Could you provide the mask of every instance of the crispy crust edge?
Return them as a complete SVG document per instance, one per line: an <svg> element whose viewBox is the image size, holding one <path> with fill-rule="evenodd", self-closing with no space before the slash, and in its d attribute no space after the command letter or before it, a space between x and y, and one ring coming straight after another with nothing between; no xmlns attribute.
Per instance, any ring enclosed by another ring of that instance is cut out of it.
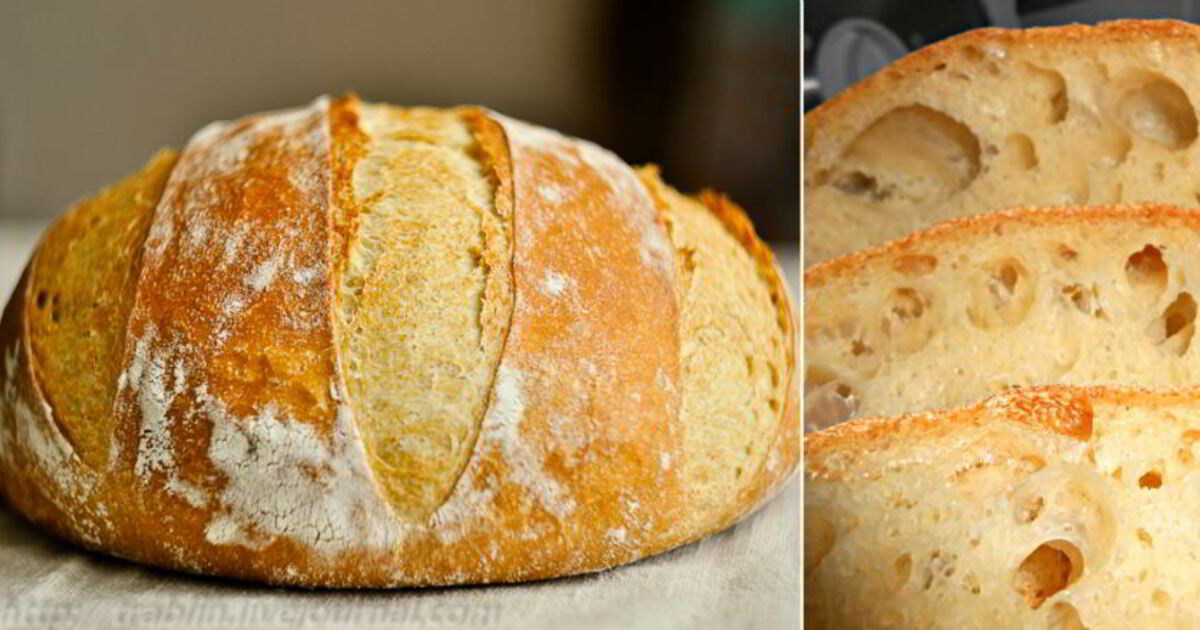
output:
<svg viewBox="0 0 1200 630"><path fill-rule="evenodd" d="M914 441L934 431L953 431L960 428L986 425L1016 425L1026 430L1065 437L1081 442L1087 442L1092 434L1095 403L1117 406L1136 406L1151 409L1184 404L1200 407L1200 388L1169 390L1152 390L1144 388L1092 386L1043 385L1009 390L967 405L921 413L856 418L823 430L807 434L804 438L804 466L808 479L835 478L845 473L844 466L832 461L838 452L882 450L899 441Z"/></svg>
<svg viewBox="0 0 1200 630"><path fill-rule="evenodd" d="M981 236L1005 227L1040 228L1074 225L1082 227L1104 223L1123 222L1145 227L1162 227L1172 224L1200 232L1200 209L1187 209L1161 203L1133 203L1087 206L1022 206L948 220L899 238L853 253L820 262L804 270L805 287L818 288L831 281L847 276L866 272L896 256L915 253L940 244Z"/></svg>

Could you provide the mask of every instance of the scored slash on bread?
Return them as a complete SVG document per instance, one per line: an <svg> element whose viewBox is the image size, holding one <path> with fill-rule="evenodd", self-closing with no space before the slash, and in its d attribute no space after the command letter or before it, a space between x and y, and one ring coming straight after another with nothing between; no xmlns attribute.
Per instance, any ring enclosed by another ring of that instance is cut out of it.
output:
<svg viewBox="0 0 1200 630"><path fill-rule="evenodd" d="M913 415L857 419L805 437L805 627L819 628L1048 628L1054 630L1122 628L1191 628L1200 623L1194 603L1200 592L1195 573L1200 545L1200 404L1193 392L1157 393L1144 390L1049 386L1008 391L972 406Z"/></svg>
<svg viewBox="0 0 1200 630"><path fill-rule="evenodd" d="M1112 21L1093 26L1078 25L1021 30L979 29L933 44L894 63L805 115L805 261L811 264L891 239L940 221L1005 207L1056 204L1102 204L1149 201L1196 207L1200 185L1192 166L1198 161L1196 104L1200 103L1200 27L1176 21Z"/></svg>
<svg viewBox="0 0 1200 630"><path fill-rule="evenodd" d="M891 243L813 266L805 273L805 417L809 431L858 415L888 415L950 407L972 401L1006 388L1050 383L1176 387L1200 382L1200 350L1193 341L1200 279L1200 213L1159 205L1014 209L947 222Z"/></svg>

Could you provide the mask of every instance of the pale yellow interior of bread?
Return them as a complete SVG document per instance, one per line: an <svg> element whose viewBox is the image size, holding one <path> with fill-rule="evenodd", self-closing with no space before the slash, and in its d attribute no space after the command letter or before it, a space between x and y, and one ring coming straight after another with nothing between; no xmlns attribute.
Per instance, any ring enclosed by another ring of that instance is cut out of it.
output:
<svg viewBox="0 0 1200 630"><path fill-rule="evenodd" d="M916 431L844 444L816 458L833 467L833 478L811 477L805 487L805 556L806 624L816 628L1046 628L1052 630L1196 627L1200 581L1195 579L1200 533L1193 516L1200 508L1200 409L1192 403L1154 407L1094 402L1093 434L1084 442L997 419L958 424L950 431Z"/></svg>
<svg viewBox="0 0 1200 630"><path fill-rule="evenodd" d="M112 407L116 392L126 326L134 297L132 289L137 277L141 249L159 197L178 155L171 151L160 151L137 173L79 203L49 229L34 259L28 303L25 310L34 358L35 373L59 427L85 463L96 468L107 463L114 426Z"/></svg>
<svg viewBox="0 0 1200 630"><path fill-rule="evenodd" d="M338 326L355 417L377 480L396 511L407 520L423 521L447 496L472 451L503 340L482 318L485 301L505 300L484 290L490 273L506 273L509 256L508 223L494 211L492 184L476 156L473 137L458 112L360 104L359 127L367 136L365 153L352 173L353 193L362 213L341 280ZM511 293L511 280L501 290Z"/></svg>
<svg viewBox="0 0 1200 630"><path fill-rule="evenodd" d="M809 282L806 301L805 418L807 429L821 428L855 415L889 415L959 405L1011 387L1051 383L1179 387L1200 381L1200 340L1194 339L1200 284L1200 260L1194 255L1200 231L1165 217L1157 226L1143 221L1097 218L1080 218L1038 226L998 220L995 229L958 228L903 252L880 255L859 271Z"/></svg>
<svg viewBox="0 0 1200 630"><path fill-rule="evenodd" d="M692 198L679 194L647 171L641 171L644 182L664 205L668 230L680 264L681 416L684 425L683 472L697 514L723 514L763 464L770 442L779 427L787 370L784 339L765 283L758 275L758 264L708 209Z"/></svg>
<svg viewBox="0 0 1200 630"><path fill-rule="evenodd" d="M985 41L956 47L949 53L928 58L896 85L864 94L819 129L810 129L806 152L805 199L806 265L898 237L938 221L1010 206L1158 201L1187 206L1200 206L1200 181L1192 167L1198 160L1196 103L1200 101L1200 77L1195 73L1196 55L1177 44L1110 44L1086 41L1016 45Z"/></svg>

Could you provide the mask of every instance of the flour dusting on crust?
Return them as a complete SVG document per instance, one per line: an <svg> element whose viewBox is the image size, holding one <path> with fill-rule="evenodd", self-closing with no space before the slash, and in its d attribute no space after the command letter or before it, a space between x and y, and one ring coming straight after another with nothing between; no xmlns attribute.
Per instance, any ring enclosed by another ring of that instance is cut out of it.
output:
<svg viewBox="0 0 1200 630"><path fill-rule="evenodd" d="M34 385L42 409L36 411L22 399L18 387L21 347L18 341L9 349L5 349L3 358L4 378L0 391L0 408L11 410L12 414L10 418L0 418L0 456L10 462L14 450L20 447L48 479L53 482L57 492L49 497L56 502L67 497L75 501L87 500L95 484L95 477L84 468L70 443L54 423L51 409Z"/></svg>
<svg viewBox="0 0 1200 630"><path fill-rule="evenodd" d="M171 352L154 352L151 347L158 333L154 325L148 325L142 336L135 342L131 362L119 379L118 396L127 386L135 397L141 420L134 469L135 475L145 483L157 472L165 476L164 486L168 492L184 499L195 508L203 507L209 498L202 489L181 478L176 467L170 410L174 402L187 388L187 369L183 357L175 357L172 363Z"/></svg>
<svg viewBox="0 0 1200 630"><path fill-rule="evenodd" d="M463 479L469 481L477 475L471 464L478 465L480 457L495 452L502 454L509 467L509 480L527 490L538 502L541 507L560 520L566 518L576 507L575 502L560 483L545 472L542 460L529 441L521 436L520 429L525 413L525 398L522 372L503 362L497 369L493 387L491 402L485 415L476 448ZM461 527L472 519L482 517L496 490L488 485L480 489L465 487L462 480L447 502L434 513L432 520L439 538L445 541L457 540L461 535Z"/></svg>
<svg viewBox="0 0 1200 630"><path fill-rule="evenodd" d="M485 419L480 437L481 444L486 448L500 448L512 469L510 473L512 479L537 497L541 506L559 519L565 518L575 507L575 501L568 496L559 482L544 472L542 463L528 440L521 437L520 428L525 412L525 400L521 372L508 365L500 365L495 378L492 402Z"/></svg>
<svg viewBox="0 0 1200 630"><path fill-rule="evenodd" d="M259 549L281 535L303 543L322 553L332 554L360 547L387 548L395 544L394 528L379 526L392 520L377 498L364 463L365 455L355 434L349 405L339 403L332 443L321 437L310 425L282 416L269 404L257 417L241 418L233 416L222 402L201 391L198 396L204 413L214 426L208 454L215 467L226 475L227 483L220 496L225 509L215 515L206 528L206 540L217 545L236 544Z"/></svg>
<svg viewBox="0 0 1200 630"><path fill-rule="evenodd" d="M541 285L542 290L547 294L553 296L560 296L568 287L572 282L571 278L563 274L551 270L547 270Z"/></svg>
<svg viewBox="0 0 1200 630"><path fill-rule="evenodd" d="M498 114L493 114L504 126L513 141L572 166L585 165L605 181L608 197L606 205L614 211L624 212L635 233L630 235L639 246L639 255L643 263L655 269L664 276L673 276L674 257L665 226L656 219L656 213L639 212L641 208L656 207L649 192L639 178L633 176L630 167L614 153L592 142L566 136L556 131L514 120ZM562 189L549 183L539 182L536 191L542 200L552 205L558 205L570 200Z"/></svg>

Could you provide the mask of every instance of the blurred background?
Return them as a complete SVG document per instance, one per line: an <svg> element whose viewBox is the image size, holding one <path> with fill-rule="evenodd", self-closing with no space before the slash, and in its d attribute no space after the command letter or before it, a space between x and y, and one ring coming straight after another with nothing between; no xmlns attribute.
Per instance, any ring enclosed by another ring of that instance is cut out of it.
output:
<svg viewBox="0 0 1200 630"><path fill-rule="evenodd" d="M1114 19L1135 19L1170 18L1193 22L1200 20L1200 0L919 0L818 0L805 3L803 40L804 60L803 104L806 111L905 54L930 43L970 29L989 26L1012 28L1095 22Z"/></svg>
<svg viewBox="0 0 1200 630"><path fill-rule="evenodd" d="M72 201L136 169L159 146L182 146L192 132L209 121L306 103L317 95L357 91L364 99L411 105L482 104L509 115L599 142L632 163L657 162L668 181L688 192L707 186L726 191L747 209L767 240L796 243L799 233L800 6L798 0L690 0L667 2L628 0L410 0L393 2L354 0L208 0L199 2L3 0L0 4L0 231L17 219L48 220Z"/></svg>

